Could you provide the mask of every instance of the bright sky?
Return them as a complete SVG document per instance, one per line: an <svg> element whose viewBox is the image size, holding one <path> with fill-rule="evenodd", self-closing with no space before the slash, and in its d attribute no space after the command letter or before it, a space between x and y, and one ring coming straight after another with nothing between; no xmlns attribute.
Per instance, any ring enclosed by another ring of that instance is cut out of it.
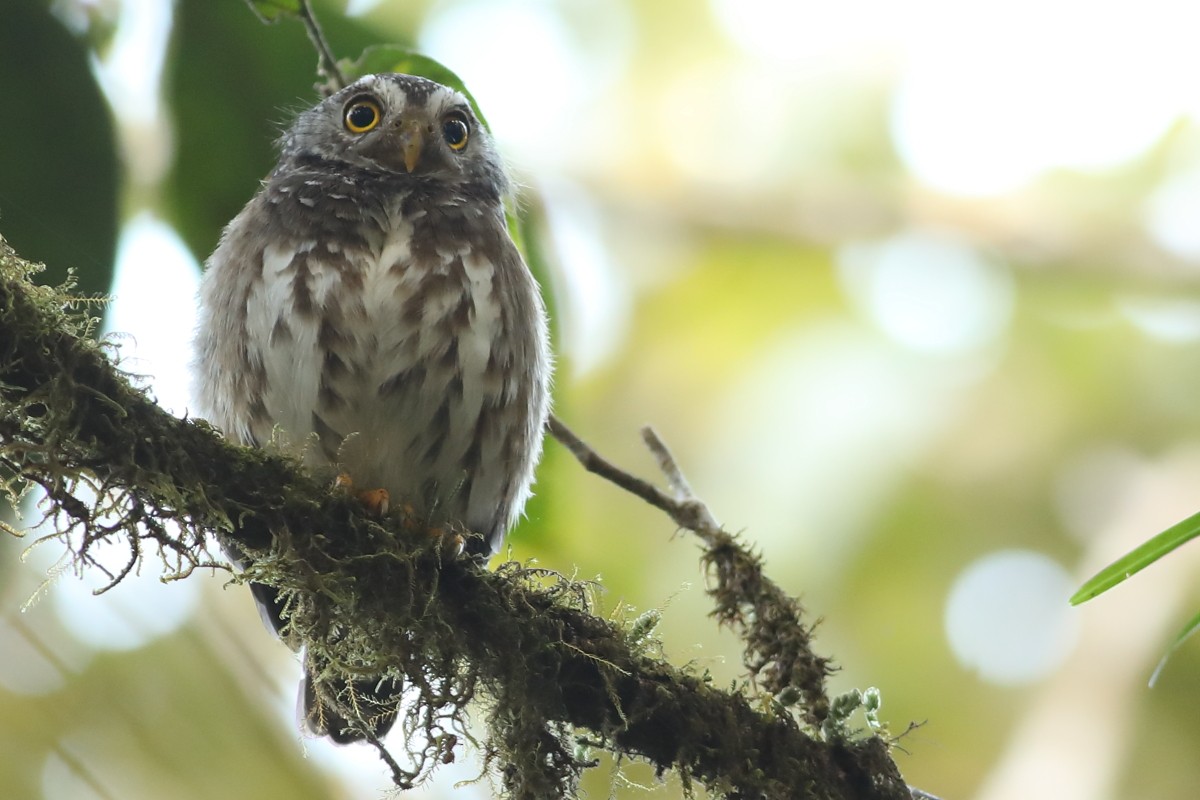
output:
<svg viewBox="0 0 1200 800"><path fill-rule="evenodd" d="M957 195L983 195L1011 191L1053 168L1106 169L1144 153L1180 116L1200 114L1200 94L1194 77L1200 73L1200 52L1193 33L1200 28L1200 5L1176 0L1089 2L1085 0L991 0L985 1L917 0L901 3L861 0L837 3L803 3L786 0L712 0L712 6L732 37L742 45L747 58L772 69L787 68L811 72L885 65L899 75L890 119L895 146L914 175L932 187Z"/></svg>

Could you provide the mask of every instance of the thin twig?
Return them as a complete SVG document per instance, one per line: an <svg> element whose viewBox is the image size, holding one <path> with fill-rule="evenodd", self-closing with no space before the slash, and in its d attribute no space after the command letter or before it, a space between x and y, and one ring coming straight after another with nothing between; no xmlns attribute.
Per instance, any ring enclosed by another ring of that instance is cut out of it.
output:
<svg viewBox="0 0 1200 800"><path fill-rule="evenodd" d="M644 426L641 430L643 439L655 457L677 498L685 497L693 495L690 485L674 457L665 443L650 426Z"/></svg>
<svg viewBox="0 0 1200 800"><path fill-rule="evenodd" d="M678 526L693 531L709 544L722 528L709 509L694 493L670 451L655 431L649 426L642 428L642 436L664 474L675 496L670 496L652 484L635 476L607 460L581 439L560 419L552 414L547 423L547 431L569 450L586 470L598 475L668 514Z"/></svg>
<svg viewBox="0 0 1200 800"><path fill-rule="evenodd" d="M677 512L672 515L676 522L696 533L710 543L715 533L721 530L721 526L705 503L696 496L684 474L667 446L652 427L646 425L641 431L644 441L655 457L675 496Z"/></svg>
<svg viewBox="0 0 1200 800"><path fill-rule="evenodd" d="M675 518L679 505L675 500L650 483L633 475L618 467L600 455L575 434L562 420L552 414L547 421L547 431L569 450L585 469L615 484Z"/></svg>
<svg viewBox="0 0 1200 800"><path fill-rule="evenodd" d="M299 15L305 27L310 39L318 53L318 74L328 82L332 82L337 90L346 86L346 80L340 69L315 15L312 11L309 0L299 0Z"/></svg>
<svg viewBox="0 0 1200 800"><path fill-rule="evenodd" d="M374 734L368 731L365 738L367 743L376 749L378 755L391 772L394 785L401 790L406 790L414 788L412 777L408 772L401 768L399 764L390 752Z"/></svg>

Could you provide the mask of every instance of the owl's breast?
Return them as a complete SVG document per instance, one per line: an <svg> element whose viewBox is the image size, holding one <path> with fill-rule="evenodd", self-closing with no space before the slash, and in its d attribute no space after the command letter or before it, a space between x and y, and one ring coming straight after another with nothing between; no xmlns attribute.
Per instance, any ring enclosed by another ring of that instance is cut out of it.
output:
<svg viewBox="0 0 1200 800"><path fill-rule="evenodd" d="M273 422L293 440L308 439L307 459L314 464L338 464L360 485L386 487L399 502L488 531L497 526L496 513L506 512L504 495L512 490L496 462L503 462L511 435L503 420L521 393L505 331L512 316L508 294L498 287L495 259L467 242L440 244L425 236L419 219L398 221L374 246L300 249L289 252L268 248L263 259L262 313L251 316L274 321L258 330L269 389L266 404Z"/></svg>

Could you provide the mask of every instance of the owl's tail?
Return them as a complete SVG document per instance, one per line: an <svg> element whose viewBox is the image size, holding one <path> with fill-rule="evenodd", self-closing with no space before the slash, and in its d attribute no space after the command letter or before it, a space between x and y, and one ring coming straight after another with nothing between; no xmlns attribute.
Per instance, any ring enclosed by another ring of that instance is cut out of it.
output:
<svg viewBox="0 0 1200 800"><path fill-rule="evenodd" d="M327 737L338 745L366 741L370 738L380 739L386 735L396 721L402 688L396 680L390 678L347 680L316 680L307 664L300 692L299 711L303 727L312 735Z"/></svg>
<svg viewBox="0 0 1200 800"><path fill-rule="evenodd" d="M306 654L304 676L298 697L298 715L303 729L315 736L328 737L337 744L346 744L381 738L390 730L396 719L403 685L391 678L329 679L317 680L313 674L321 672L310 660L312 654ZM277 590L267 585L251 582L250 586L265 625L277 634L285 628L284 608Z"/></svg>

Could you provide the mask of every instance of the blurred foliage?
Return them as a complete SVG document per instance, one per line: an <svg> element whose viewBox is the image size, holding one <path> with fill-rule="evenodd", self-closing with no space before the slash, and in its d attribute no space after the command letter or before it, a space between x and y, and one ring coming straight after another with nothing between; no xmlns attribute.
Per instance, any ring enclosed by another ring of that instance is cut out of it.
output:
<svg viewBox="0 0 1200 800"><path fill-rule="evenodd" d="M110 112L88 64L88 43L68 31L41 0L7 0L0 8L0 108L5 109L5 123L0 126L0 231L22 254L48 265L47 281L62 282L69 267L76 271L82 293L101 293L108 289L117 234L118 212L118 167L115 137Z"/></svg>
<svg viewBox="0 0 1200 800"><path fill-rule="evenodd" d="M1157 333L1130 309L1200 300L1196 263L1154 245L1145 232L1144 211L1153 188L1200 157L1200 127L1184 120L1153 148L1119 168L1086 173L1060 169L1012 196L966 199L941 195L909 177L888 129L893 86L881 70L782 77L744 120L738 55L702 3L600 3L550 1L537 5L586 45L597 7L619 8L631 28L629 56L583 118L563 118L557 97L541 122L577 149L567 161L534 162L523 208L550 266L561 251L537 195L538 184L570 183L586 196L604 252L602 287L616 295L603 359L577 373L570 343L585 312L603 308L607 295L588 282L572 287L574 264L560 264L552 285L567 348L560 358L556 400L559 413L609 458L649 477L655 471L635 432L641 423L655 423L719 518L760 544L769 572L823 618L816 647L842 665L833 691L877 685L884 695L881 717L898 732L911 720L927 723L904 738L900 764L913 783L948 798L977 796L1026 735L1024 725L1081 686L1068 723L1112 738L1114 750L1087 752L1084 736L1061 735L1048 751L1075 784L1111 768L1106 796L1190 800L1200 782L1199 647L1181 646L1151 692L1144 680L1196 605L1195 566L1185 547L1143 577L1072 612L1084 644L1059 671L1030 686L997 686L956 660L943 627L948 591L967 564L1000 548L1027 548L1049 556L1081 578L1196 510L1194 481L1200 480L1200 343ZM170 775L176 791L237 797L358 795L298 756L302 746L285 714L263 702L263 681L228 683L227 632L198 621L151 646L74 666L63 687L37 695L0 690L0 717L19 721L0 734L0 795L37 797L44 767L78 716L139 731L106 749L88 742L71 750L92 771L112 759L130 775ZM314 96L316 58L299 22L260 26L242 2L178 1L164 93L173 115L177 157L155 200L201 260L274 162L272 139ZM0 95L9 109L51 108L70 124L32 125L33 111L0 132L0 162L32 174L29 199L52 204L29 215L63 248L81 243L89 221L104 220L108 239L64 256L18 238L19 209L0 170L0 233L56 270L76 265L87 288L107 285L115 217L115 175L80 181L77 176L116 162L110 127L80 44L30 0L0 3ZM711 625L692 544L656 513L585 473L551 442L527 519L510 539L513 556L604 581L606 604L664 609L660 630L672 661L695 661L723 683L740 677L737 642ZM843 248L915 229L949 236L994 260L1011 283L1012 315L996 343L968 357L918 351L897 341L848 282ZM336 55L352 59L377 42L413 43L431 3L385 3L368 17L346 20L340 2L317 5ZM245 631L244 644L276 670L287 653L261 632L248 599L214 585L204 613ZM4 617L12 615L33 588L10 573L20 547L1 540ZM618 785L616 797L678 797L638 765L623 765L627 778L652 788ZM45 603L33 610L30 628L47 639L64 638ZM198 772L177 761L183 751L197 764L237 764L237 782ZM608 796L612 775L603 767L585 778L591 796ZM535 91L556 66L513 76ZM487 796L448 788L462 771L422 796ZM505 40L489 53L499 71L516 45ZM13 35L12 14L29 12L41 20ZM177 730L188 745L168 754L157 743ZM55 174L84 145L100 153ZM849 377L866 376L859 393L832 391ZM162 795L111 781L129 797ZM127 682L151 676L151 690Z"/></svg>
<svg viewBox="0 0 1200 800"><path fill-rule="evenodd" d="M164 639L134 653L110 654L96 659L80 672L65 670L67 689L47 697L2 694L4 718L15 724L7 731L0 766L6 797L41 797L46 772L29 768L46 762L45 770L58 772L50 785L68 790L58 797L89 797L98 788L114 797L170 797L175 798L254 797L325 798L330 790L292 736L284 735L265 717L238 713L231 717L213 710L254 706L260 701L247 695L221 668L206 642L191 634ZM220 742L220 769L201 754L211 753L216 742Z"/></svg>

